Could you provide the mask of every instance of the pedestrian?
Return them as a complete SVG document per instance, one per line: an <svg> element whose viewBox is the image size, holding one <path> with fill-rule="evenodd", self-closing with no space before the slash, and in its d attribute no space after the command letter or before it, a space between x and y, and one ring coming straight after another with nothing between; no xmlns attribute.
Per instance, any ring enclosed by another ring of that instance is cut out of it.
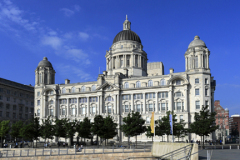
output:
<svg viewBox="0 0 240 160"><path fill-rule="evenodd" d="M83 145L81 145L81 149L83 149Z"/></svg>
<svg viewBox="0 0 240 160"><path fill-rule="evenodd" d="M65 142L63 142L63 146L65 149Z"/></svg>

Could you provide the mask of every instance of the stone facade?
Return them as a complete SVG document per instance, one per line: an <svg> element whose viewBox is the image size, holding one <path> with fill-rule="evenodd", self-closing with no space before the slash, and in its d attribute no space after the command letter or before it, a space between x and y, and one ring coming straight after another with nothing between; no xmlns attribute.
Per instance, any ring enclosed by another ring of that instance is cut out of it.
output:
<svg viewBox="0 0 240 160"><path fill-rule="evenodd" d="M216 135L216 139L221 140L219 139L223 140L223 137L224 135L226 139L229 134L229 112L228 108L224 109L220 104L220 101L218 100L216 100L214 104L214 110L216 113L216 117L215 115L216 121L215 120L216 125L219 125L219 129L215 131Z"/></svg>
<svg viewBox="0 0 240 160"><path fill-rule="evenodd" d="M177 115L177 120L184 119L188 127L190 123L194 121L194 113L200 111L203 105L209 105L210 112L214 112L214 101L215 81L211 75L209 65L209 58L210 52L203 41L197 35L190 44L185 54L186 64L186 68L185 72L174 73L174 69L170 69L170 74L164 74L163 62L147 63L147 53L143 50L143 46L140 39L136 33L131 30L131 23L126 19L123 24L123 30L117 34L109 51L106 52L106 71L98 75L97 81L80 83L70 83L70 80L65 80L65 84L54 84L55 72L50 62L45 57L36 70L35 101L36 105L35 112L42 120L51 115L55 118L65 118L83 120L86 116L93 121L95 115L100 114L104 117L110 114L118 124L118 136L115 138L121 141L126 141L127 137L119 130L119 126L123 123L122 120L130 111L138 111L146 121L146 125L149 125L152 111L155 111L155 120L160 119L169 111L174 110ZM197 136L192 134L180 140L201 139ZM51 81L42 81L39 72L50 77ZM138 136L138 141L148 141L148 138L143 134ZM155 139L162 139L160 136ZM166 140L166 135L163 139Z"/></svg>
<svg viewBox="0 0 240 160"><path fill-rule="evenodd" d="M25 85L15 82L1 78L0 79L0 120L10 120L10 123L14 123L17 121L21 120L23 121L28 120L32 118L34 114L34 87L29 85Z"/></svg>
<svg viewBox="0 0 240 160"><path fill-rule="evenodd" d="M229 119L230 129L229 127L230 133L230 135L234 134L235 131L235 133L238 132L239 134L240 130L240 124L239 126L240 122L240 115L239 115L235 114L237 115L232 115ZM235 135L235 137L239 137L240 133L239 135Z"/></svg>

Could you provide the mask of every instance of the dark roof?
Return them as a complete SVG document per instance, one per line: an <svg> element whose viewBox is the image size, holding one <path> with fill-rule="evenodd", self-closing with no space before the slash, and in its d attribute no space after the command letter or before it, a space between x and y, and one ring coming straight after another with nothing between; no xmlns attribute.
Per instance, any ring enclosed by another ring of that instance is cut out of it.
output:
<svg viewBox="0 0 240 160"><path fill-rule="evenodd" d="M39 62L38 67L48 67L53 68L51 63L48 61L47 57L44 57L42 61Z"/></svg>
<svg viewBox="0 0 240 160"><path fill-rule="evenodd" d="M115 36L115 37L113 41L113 43L115 43L119 41L125 40L129 40L134 41L141 43L140 37L134 32L130 30L124 30L120 32Z"/></svg>

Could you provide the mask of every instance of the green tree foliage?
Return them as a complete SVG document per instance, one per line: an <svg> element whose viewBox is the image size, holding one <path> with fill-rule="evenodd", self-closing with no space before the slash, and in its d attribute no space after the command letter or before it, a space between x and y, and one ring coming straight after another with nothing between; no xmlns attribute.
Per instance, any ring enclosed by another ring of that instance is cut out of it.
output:
<svg viewBox="0 0 240 160"><path fill-rule="evenodd" d="M91 125L92 127L90 120L87 118L89 117L85 117L83 121L78 123L77 128L76 127L78 134L78 136L84 138L84 142L85 142L85 138L92 138L91 131Z"/></svg>
<svg viewBox="0 0 240 160"><path fill-rule="evenodd" d="M19 131L20 136L25 139L29 140L33 140L34 135L33 132L33 127L34 129L33 123L31 123L27 125L23 125L21 129Z"/></svg>
<svg viewBox="0 0 240 160"><path fill-rule="evenodd" d="M104 118L104 124L102 128L102 133L104 134L100 134L100 137L104 139L105 139L105 146L106 144L106 140L112 138L117 135L116 129L117 125L116 122L115 124L111 116L106 116L108 117Z"/></svg>
<svg viewBox="0 0 240 160"><path fill-rule="evenodd" d="M60 137L66 137L66 123L68 123L68 120L66 118L62 119L58 119L58 117L55 121L55 123L53 127L54 127L54 135L59 138Z"/></svg>
<svg viewBox="0 0 240 160"><path fill-rule="evenodd" d="M5 138L5 137L8 133L10 129L9 125L10 121L8 120L4 120L2 121L1 121L0 125L0 129L1 143L3 148L3 144L2 141L3 143L3 138Z"/></svg>
<svg viewBox="0 0 240 160"><path fill-rule="evenodd" d="M162 142L163 140L163 135L165 134L164 130L163 126L164 128L163 121L162 120L158 120L156 121L155 122L155 126L156 124L155 129L155 135L160 136L162 136Z"/></svg>
<svg viewBox="0 0 240 160"><path fill-rule="evenodd" d="M44 120L45 119L42 119L42 123L40 133L42 138L45 139L45 142L47 138L49 139L53 139L54 132L52 123L50 117L50 115L48 118Z"/></svg>
<svg viewBox="0 0 240 160"><path fill-rule="evenodd" d="M189 130L184 128L186 124L185 122L184 124L184 120L180 120L180 122L175 122L174 125L174 134L178 139L179 142L179 138L185 137L187 135L188 131Z"/></svg>
<svg viewBox="0 0 240 160"><path fill-rule="evenodd" d="M66 133L66 137L72 139L72 138L75 134L76 133L77 121L75 120L71 122L68 120L67 121L65 124L65 128L64 126Z"/></svg>
<svg viewBox="0 0 240 160"><path fill-rule="evenodd" d="M20 130L23 126L23 122L22 121L18 121L14 123L13 123L11 127L10 135L14 138L14 141L18 138L22 137L20 135L20 131L19 133Z"/></svg>
<svg viewBox="0 0 240 160"><path fill-rule="evenodd" d="M138 112L132 112L128 114L128 116L123 118L123 120L124 124L122 125L121 126L121 130L124 132L127 137L128 135L128 144L129 142L130 137L136 136L136 144L137 142L137 135L138 135L145 132L146 128L146 126L144 126L145 122L144 118L143 120L140 113Z"/></svg>
<svg viewBox="0 0 240 160"><path fill-rule="evenodd" d="M146 134L145 135L150 138L152 138L152 142L153 142L153 138L154 134L152 133L151 132L151 127L149 126L147 126L146 130Z"/></svg>
<svg viewBox="0 0 240 160"><path fill-rule="evenodd" d="M194 133L202 137L203 137L203 149L204 147L204 136L209 136L209 134L213 132L220 127L218 126L216 126L215 123L215 117L216 113L214 112L210 112L208 109L208 105L204 106L203 106L201 111L199 113L195 112L194 120L196 120L191 124L190 125L190 132L193 133Z"/></svg>
<svg viewBox="0 0 240 160"><path fill-rule="evenodd" d="M98 143L99 145L98 140L99 135L103 135L104 133L103 134L104 119L101 115L96 115L94 118L94 123L92 123L92 125L91 132L95 135L97 135L97 145Z"/></svg>

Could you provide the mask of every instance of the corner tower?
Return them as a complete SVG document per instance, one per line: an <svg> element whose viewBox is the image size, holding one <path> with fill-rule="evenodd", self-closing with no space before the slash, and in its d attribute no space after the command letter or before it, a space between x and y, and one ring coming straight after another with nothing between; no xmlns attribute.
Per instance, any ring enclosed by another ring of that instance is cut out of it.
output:
<svg viewBox="0 0 240 160"><path fill-rule="evenodd" d="M126 15L126 19L123 24L123 30L116 35L113 41L113 43L110 49L106 53L105 58L106 56L106 65L107 75L115 75L115 73L119 72L131 77L146 76L147 76L147 55L143 48L140 38L136 33L131 30L131 24Z"/></svg>
<svg viewBox="0 0 240 160"><path fill-rule="evenodd" d="M40 61L35 71L35 86L38 86L51 84L55 84L55 73L56 73L52 66L52 64L48 61L47 57L44 57L42 61Z"/></svg>
<svg viewBox="0 0 240 160"><path fill-rule="evenodd" d="M209 62L209 58L210 52L206 46L207 45L203 42L205 41L200 40L200 37L196 35L194 38L194 40L190 43L186 52L185 53L185 70L188 71L209 71L210 73Z"/></svg>

